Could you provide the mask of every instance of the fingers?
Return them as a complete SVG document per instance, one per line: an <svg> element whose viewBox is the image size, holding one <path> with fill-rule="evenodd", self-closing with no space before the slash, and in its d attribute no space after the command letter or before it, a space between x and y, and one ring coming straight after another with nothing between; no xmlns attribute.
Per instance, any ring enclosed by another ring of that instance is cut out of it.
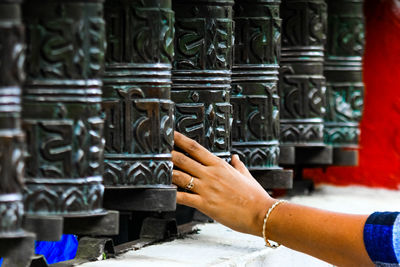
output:
<svg viewBox="0 0 400 267"><path fill-rule="evenodd" d="M172 161L174 165L187 173L191 175L199 178L203 177L206 173L205 172L205 168L207 168L196 161L188 157L182 153L175 151L171 151L172 157Z"/></svg>
<svg viewBox="0 0 400 267"><path fill-rule="evenodd" d="M183 205L189 206L198 209L202 208L201 207L202 200L200 196L196 194L194 194L183 192L177 192L177 203Z"/></svg>
<svg viewBox="0 0 400 267"><path fill-rule="evenodd" d="M232 157L231 163L233 167L237 170L243 175L247 177L252 177L252 176L244 164L240 159L238 155L236 154L235 153Z"/></svg>
<svg viewBox="0 0 400 267"><path fill-rule="evenodd" d="M192 178L194 178L192 182L193 183L193 187L189 190L195 193L198 193L201 186L201 182L200 180L185 173L178 170L173 170L172 183L182 188L186 189L187 185L191 182Z"/></svg>
<svg viewBox="0 0 400 267"><path fill-rule="evenodd" d="M217 164L220 160L219 158L210 152L205 148L195 141L187 137L180 133L175 131L174 138L174 142L176 146L182 149L186 152L194 159L206 166L211 165Z"/></svg>

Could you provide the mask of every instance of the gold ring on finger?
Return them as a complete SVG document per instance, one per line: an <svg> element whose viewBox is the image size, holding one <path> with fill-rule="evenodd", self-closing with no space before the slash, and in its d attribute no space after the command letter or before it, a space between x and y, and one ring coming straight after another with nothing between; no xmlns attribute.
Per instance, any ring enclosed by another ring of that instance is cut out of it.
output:
<svg viewBox="0 0 400 267"><path fill-rule="evenodd" d="M189 182L185 187L185 189L190 190L192 190L194 186L194 182L193 184L194 180L194 177L191 176L191 178Z"/></svg>

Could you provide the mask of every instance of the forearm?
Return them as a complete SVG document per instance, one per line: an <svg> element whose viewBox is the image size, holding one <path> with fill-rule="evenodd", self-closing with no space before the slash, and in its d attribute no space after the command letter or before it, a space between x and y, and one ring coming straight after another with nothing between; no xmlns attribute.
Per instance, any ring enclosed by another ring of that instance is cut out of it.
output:
<svg viewBox="0 0 400 267"><path fill-rule="evenodd" d="M351 215L331 212L289 203L283 203L273 210L267 224L267 237L272 240L292 249L308 254L328 262L340 266L374 266L368 255L364 246L363 235L364 224L368 216L362 215Z"/></svg>

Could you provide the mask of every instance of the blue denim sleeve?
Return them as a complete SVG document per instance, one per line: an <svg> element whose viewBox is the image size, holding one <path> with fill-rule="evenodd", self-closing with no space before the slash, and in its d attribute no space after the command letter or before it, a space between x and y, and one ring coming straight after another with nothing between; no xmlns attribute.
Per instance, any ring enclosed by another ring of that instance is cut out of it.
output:
<svg viewBox="0 0 400 267"><path fill-rule="evenodd" d="M378 266L400 266L400 212L375 212L368 217L364 229L364 243L367 251L372 261Z"/></svg>

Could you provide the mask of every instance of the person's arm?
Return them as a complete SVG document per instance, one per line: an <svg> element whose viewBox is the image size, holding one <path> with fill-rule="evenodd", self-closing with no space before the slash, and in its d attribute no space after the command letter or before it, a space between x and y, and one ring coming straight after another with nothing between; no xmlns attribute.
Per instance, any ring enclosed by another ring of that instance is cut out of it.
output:
<svg viewBox="0 0 400 267"><path fill-rule="evenodd" d="M232 157L232 166L223 160L215 156L196 142L178 133L175 133L175 145L190 155L190 157L176 151L171 152L174 165L180 169L173 172L173 183L184 189L194 176L192 193L182 192L177 192L177 202L197 209L221 223L235 230L262 237L263 221L267 211L275 202L250 174L244 165L237 156ZM363 238L364 225L368 217L367 215L351 215L325 211L289 203L282 203L273 210L267 222L267 238L290 248L303 252L338 266L374 266L365 249Z"/></svg>

